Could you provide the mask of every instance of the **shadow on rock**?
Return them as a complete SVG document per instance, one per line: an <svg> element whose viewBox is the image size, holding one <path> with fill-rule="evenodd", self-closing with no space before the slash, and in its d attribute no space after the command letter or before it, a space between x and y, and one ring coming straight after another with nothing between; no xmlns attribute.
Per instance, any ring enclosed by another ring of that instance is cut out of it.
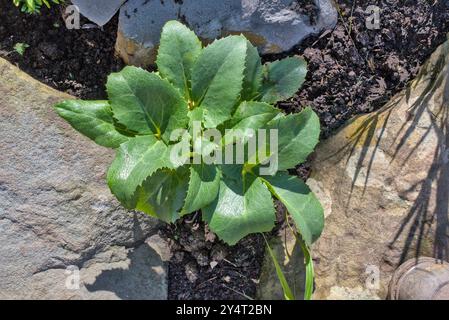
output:
<svg viewBox="0 0 449 320"><path fill-rule="evenodd" d="M119 262L118 268L103 271L96 278L94 284L86 284L86 288L89 292L104 291L108 291L113 293L121 299L128 300L146 299L157 300L163 298L167 293L167 276L165 266L160 254L148 244L151 239L144 242L142 240L142 230L135 213L134 218L134 237L137 244L134 249L129 250L126 261Z"/></svg>
<svg viewBox="0 0 449 320"><path fill-rule="evenodd" d="M356 117L336 134L320 145L312 162L312 171L308 184L319 197L325 208L326 222L323 234L314 246L314 253L317 258L317 298L335 299L344 298L386 298L389 281L394 270L406 260L423 256L449 261L449 41L439 47L427 62L423 65L419 74L406 90L392 98L388 104L377 112ZM375 286L367 286L366 281L368 270L376 270L378 280Z"/></svg>
<svg viewBox="0 0 449 320"><path fill-rule="evenodd" d="M438 146L433 154L433 158L429 160L432 164L427 173L426 177L410 188L409 193L419 189L419 193L412 207L405 218L392 243L393 244L399 239L402 233L408 232L406 241L404 245L400 263L405 262L411 247L415 247L415 258L419 257L423 240L432 223L436 223L435 237L433 252L436 259L449 260L449 222L448 218L449 208L449 98L449 42L441 47L442 53L436 61L429 60L423 67L416 82L427 81L427 85L417 100L413 103L408 111L412 120L409 125L405 124L400 129L400 140L396 147L393 162L402 149L423 117L427 115L430 120L430 124L419 141L417 141L402 163L404 165L427 141L429 134L434 131ZM409 100L414 86L410 86L407 91L407 100ZM435 192L435 204L432 209L431 196ZM408 231L405 230L408 225L412 225ZM411 244L416 240L416 246Z"/></svg>
<svg viewBox="0 0 449 320"><path fill-rule="evenodd" d="M363 179L363 187L362 196L365 194L371 174L372 167L381 146L384 152L391 155L390 163L402 168L406 168L410 159L418 157L417 153L429 143L429 139L437 140L431 143L437 146L434 151L425 161L431 164L423 178L416 181L400 196L415 198L399 229L390 244L393 248L401 237L406 237L399 263L404 262L411 254L417 258L420 255L424 237L428 234L430 226L435 222L436 228L434 239L434 258L449 260L449 240L447 236L449 229L448 213L449 209L449 80L449 42L440 47L441 52L436 59L429 60L422 68L414 82L408 87L406 91L394 97L392 101L381 110L359 118L363 119L356 129L348 138L348 142L335 152L328 156L325 160L341 161L342 157L346 159L346 167L351 166L350 161L356 158L352 178L351 191L347 199L346 209L350 207L354 189L359 179ZM396 108L405 101L409 106L405 113L405 119L396 131L394 139L385 139L390 119ZM398 171L395 178L399 178L404 172ZM432 196L437 197L432 207ZM418 190L418 196L411 195Z"/></svg>
<svg viewBox="0 0 449 320"><path fill-rule="evenodd" d="M125 300L144 299L160 299L160 291L166 291L166 274L163 266L163 262L157 252L147 244L145 243L135 249L130 251L128 255L129 264L125 262L123 268L117 268L103 271L96 279L94 283L86 286L88 292L103 291L107 291L112 292L120 298Z"/></svg>

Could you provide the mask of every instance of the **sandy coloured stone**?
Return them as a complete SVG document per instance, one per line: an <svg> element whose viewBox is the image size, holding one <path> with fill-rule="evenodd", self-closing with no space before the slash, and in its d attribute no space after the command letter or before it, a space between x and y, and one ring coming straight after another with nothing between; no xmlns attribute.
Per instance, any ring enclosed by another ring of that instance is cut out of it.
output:
<svg viewBox="0 0 449 320"><path fill-rule="evenodd" d="M448 260L449 255L449 160L447 149L449 138L449 41L437 49L408 88L391 99L387 105L377 112L357 117L335 135L320 145L313 161L311 178L319 183L322 190L318 195L328 194L329 199L323 201L331 204L322 236L313 247L317 275L315 299L341 299L386 298L390 280L395 269L409 258L425 256Z"/></svg>

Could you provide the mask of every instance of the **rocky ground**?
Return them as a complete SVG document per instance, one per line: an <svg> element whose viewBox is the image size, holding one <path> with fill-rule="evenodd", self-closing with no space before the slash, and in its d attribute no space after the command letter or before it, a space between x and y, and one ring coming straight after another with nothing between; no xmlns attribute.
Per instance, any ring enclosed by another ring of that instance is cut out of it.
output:
<svg viewBox="0 0 449 320"><path fill-rule="evenodd" d="M323 137L327 137L353 115L376 110L403 88L416 74L419 68L440 43L444 41L449 30L449 1L407 0L372 1L364 0L353 1L337 0L341 16L336 28L317 37L310 38L287 54L301 54L309 61L309 74L303 88L292 100L280 103L280 107L287 112L295 112L310 104L320 117L323 128ZM117 23L116 17L102 29L94 27L82 19L85 29L69 31L65 28L58 9L43 10L41 16L27 16L19 13L9 0L0 0L0 55L41 81L57 89L85 99L100 99L105 97L104 84L108 74L123 67L123 63L114 56L114 51ZM166 228L162 233L171 240L174 257L170 264L169 298L240 299L254 297L264 249L263 239L257 235L246 238L233 248L227 247L214 238L196 216L190 216L177 224ZM377 4L382 9L380 30L368 30L365 23L367 6ZM29 47L22 56L13 50L15 43L27 43ZM303 177L308 173L307 166L301 166L296 172ZM264 57L266 61L277 59L286 55L272 55ZM313 14L313 8L309 7L307 11Z"/></svg>

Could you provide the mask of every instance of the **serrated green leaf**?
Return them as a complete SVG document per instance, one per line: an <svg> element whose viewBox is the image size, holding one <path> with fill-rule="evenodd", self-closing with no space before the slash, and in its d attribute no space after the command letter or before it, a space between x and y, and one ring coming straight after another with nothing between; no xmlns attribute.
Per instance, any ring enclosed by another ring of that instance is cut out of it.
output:
<svg viewBox="0 0 449 320"><path fill-rule="evenodd" d="M248 41L247 44L247 48L245 66L244 77L243 82L243 86L241 98L242 101L248 101L252 100L258 96L260 87L261 87L263 75L263 68L259 54L257 48Z"/></svg>
<svg viewBox="0 0 449 320"><path fill-rule="evenodd" d="M289 57L281 60L265 64L264 77L261 92L261 101L269 103L274 103L291 98L299 89L304 82L307 74L307 64L304 59L296 57Z"/></svg>
<svg viewBox="0 0 449 320"><path fill-rule="evenodd" d="M208 165L203 163L196 165L195 164L190 167L190 175L189 186L183 209L183 214L191 213L208 205L216 199L220 184L220 173L218 167L214 165Z"/></svg>
<svg viewBox="0 0 449 320"><path fill-rule="evenodd" d="M275 176L264 176L263 179L274 196L284 204L295 223L298 230L301 234L308 247L320 236L324 226L324 211L319 201L307 185L298 178L293 176L289 176L287 172L280 172Z"/></svg>
<svg viewBox="0 0 449 320"><path fill-rule="evenodd" d="M188 171L184 166L175 170L159 170L145 180L142 185L136 191L135 196L137 199L136 209L158 218L168 223L172 223L180 217L180 211L187 193L188 181Z"/></svg>
<svg viewBox="0 0 449 320"><path fill-rule="evenodd" d="M187 103L181 96L179 92L166 80L161 79L157 74L148 72L140 68L128 66L118 73L114 73L109 76L107 84L107 88L111 106L115 118L122 124L128 128L141 134L152 134L163 137L167 142L172 130L186 127L188 120L187 114L188 110Z"/></svg>
<svg viewBox="0 0 449 320"><path fill-rule="evenodd" d="M177 21L168 21L163 28L156 62L161 76L169 80L175 87L179 89L182 95L188 100L190 96L189 92L191 85L191 71L194 64L202 49L201 43L197 36L189 29L181 23Z"/></svg>
<svg viewBox="0 0 449 320"><path fill-rule="evenodd" d="M186 130L180 138L179 141L168 146L168 151L172 168L176 169L177 168L183 166L189 162L191 155L191 147L190 136Z"/></svg>
<svg viewBox="0 0 449 320"><path fill-rule="evenodd" d="M35 9L35 4L34 0L26 0L26 3L28 7L31 11L34 11Z"/></svg>
<svg viewBox="0 0 449 320"><path fill-rule="evenodd" d="M127 142L123 144L118 148L116 157L109 169L107 178L110 189L120 202L126 207L132 209L135 205L135 199L133 196L136 190L148 176L150 176L159 169L172 167L169 157L169 149L164 143L151 134L147 136L139 136L131 139Z"/></svg>
<svg viewBox="0 0 449 320"><path fill-rule="evenodd" d="M278 129L278 170L284 170L292 168L298 164L303 163L312 152L319 141L320 129L320 124L319 119L315 112L311 108L307 108L298 114L291 114L284 117L280 117L272 121L268 125L269 129Z"/></svg>
<svg viewBox="0 0 449 320"><path fill-rule="evenodd" d="M118 148L123 143L129 140L131 138L120 133L115 127L112 112L108 101L93 101L71 100L67 100L53 106L59 115L71 124L71 126L100 145L112 148Z"/></svg>
<svg viewBox="0 0 449 320"><path fill-rule="evenodd" d="M270 105L262 102L249 102L243 101L237 108L231 120L226 123L226 129L230 129L235 131L239 130L242 134L242 141L246 141L254 131L256 134L258 129L264 128L268 122L272 120L281 113L279 109L277 109ZM233 141L229 138L232 133L232 132L225 134L224 141Z"/></svg>
<svg viewBox="0 0 449 320"><path fill-rule="evenodd" d="M242 176L242 166L234 165L227 165L222 167L224 171L220 185L219 194L215 201L203 210L203 218L208 224L212 231L218 235L220 239L231 245L235 244L241 239L249 234L259 232L268 232L273 228L276 218L272 199L269 191L260 178L250 174L246 174Z"/></svg>
<svg viewBox="0 0 449 320"><path fill-rule="evenodd" d="M198 58L193 68L192 75L192 97L197 106L201 106L204 111L204 123L206 128L213 128L231 118L232 111L240 95L242 89L243 75L246 56L247 40L242 36L232 36L215 41L204 49Z"/></svg>

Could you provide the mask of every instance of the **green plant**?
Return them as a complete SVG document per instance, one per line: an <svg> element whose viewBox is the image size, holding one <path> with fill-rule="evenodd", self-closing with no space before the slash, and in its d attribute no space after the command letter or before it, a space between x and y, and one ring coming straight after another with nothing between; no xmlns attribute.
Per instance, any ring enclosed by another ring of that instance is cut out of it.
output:
<svg viewBox="0 0 449 320"><path fill-rule="evenodd" d="M29 45L25 43L16 43L13 48L19 55L23 56L27 48L29 48Z"/></svg>
<svg viewBox="0 0 449 320"><path fill-rule="evenodd" d="M303 83L308 68L303 58L293 57L263 65L256 49L244 36L230 36L216 41L204 48L195 34L179 22L170 21L163 28L157 59L158 72L151 73L137 67L125 67L121 72L110 74L106 85L109 101L91 101L69 100L55 105L56 111L76 129L102 146L118 149L116 157L108 171L107 179L111 191L126 208L139 210L170 223L187 214L201 210L203 219L222 240L232 245L248 234L272 231L276 219L272 194L285 205L307 248L319 237L324 224L323 210L318 200L304 182L288 174L287 169L305 161L318 142L320 130L319 119L309 107L300 113L285 115L272 104L292 97ZM253 136L259 129L277 133L277 149L271 138L260 139L256 149L250 147ZM231 152L232 164L223 164L221 155L237 145L244 146L245 160L238 162L237 152ZM277 169L268 175L262 175L265 163L277 158ZM230 135L229 128L241 133L237 138ZM206 135L211 132L218 133L218 140Z"/></svg>
<svg viewBox="0 0 449 320"><path fill-rule="evenodd" d="M62 3L64 1L62 0L13 0L14 5L18 7L21 6L21 10L22 12L26 12L31 14L35 13L39 13L41 7L44 5L48 8L52 7L51 6L51 3L58 4Z"/></svg>

